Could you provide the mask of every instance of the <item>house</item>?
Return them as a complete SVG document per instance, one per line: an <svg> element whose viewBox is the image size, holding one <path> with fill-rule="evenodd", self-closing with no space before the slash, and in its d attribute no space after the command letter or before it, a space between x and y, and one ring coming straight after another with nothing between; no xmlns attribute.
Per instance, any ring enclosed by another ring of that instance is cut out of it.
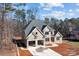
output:
<svg viewBox="0 0 79 59"><path fill-rule="evenodd" d="M79 40L79 27L77 27L73 30L74 36L75 34L75 39Z"/></svg>
<svg viewBox="0 0 79 59"><path fill-rule="evenodd" d="M43 46L47 46L47 44L51 44L51 46L56 43L62 43L62 37L63 37L61 33L60 32L54 33L56 32L55 29L52 28L44 23L40 20L32 20L32 21L25 29L25 33L26 43L24 43L28 46L26 47L30 47Z"/></svg>
<svg viewBox="0 0 79 59"><path fill-rule="evenodd" d="M66 39L71 40L79 40L79 27L76 27L73 29L72 30L68 35L67 33Z"/></svg>
<svg viewBox="0 0 79 59"><path fill-rule="evenodd" d="M74 29L73 30L71 33L70 38L73 40L79 40L79 27L77 27Z"/></svg>

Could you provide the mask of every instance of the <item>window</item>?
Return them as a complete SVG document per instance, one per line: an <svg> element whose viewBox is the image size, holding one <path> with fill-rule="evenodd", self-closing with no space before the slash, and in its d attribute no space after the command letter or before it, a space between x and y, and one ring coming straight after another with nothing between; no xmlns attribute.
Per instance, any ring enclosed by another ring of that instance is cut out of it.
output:
<svg viewBox="0 0 79 59"><path fill-rule="evenodd" d="M60 40L60 37L57 37L57 40Z"/></svg>
<svg viewBox="0 0 79 59"><path fill-rule="evenodd" d="M45 38L45 41L49 41L49 38Z"/></svg>
<svg viewBox="0 0 79 59"><path fill-rule="evenodd" d="M54 35L54 32L51 32L51 35Z"/></svg>
<svg viewBox="0 0 79 59"><path fill-rule="evenodd" d="M37 39L37 34L39 33L35 32L34 39Z"/></svg>
<svg viewBox="0 0 79 59"><path fill-rule="evenodd" d="M54 42L54 37L51 37L51 41Z"/></svg>
<svg viewBox="0 0 79 59"><path fill-rule="evenodd" d="M37 40L37 34L39 33L36 32L31 33L33 34L35 40L36 38Z"/></svg>
<svg viewBox="0 0 79 59"><path fill-rule="evenodd" d="M37 32L34 34L39 34Z"/></svg>
<svg viewBox="0 0 79 59"><path fill-rule="evenodd" d="M49 33L50 32L45 32L45 35L48 35Z"/></svg>

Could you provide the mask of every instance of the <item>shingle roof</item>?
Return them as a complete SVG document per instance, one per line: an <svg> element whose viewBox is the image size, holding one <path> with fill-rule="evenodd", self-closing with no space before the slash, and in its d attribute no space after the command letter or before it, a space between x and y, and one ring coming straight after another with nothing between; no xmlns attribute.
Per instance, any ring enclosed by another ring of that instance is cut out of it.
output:
<svg viewBox="0 0 79 59"><path fill-rule="evenodd" d="M32 31L34 27L39 27L37 28L42 29L42 26L46 24L42 21L40 20L32 20L32 21L27 27L25 30L25 36L29 35L30 31Z"/></svg>
<svg viewBox="0 0 79 59"><path fill-rule="evenodd" d="M43 25L41 30L42 30L48 25Z"/></svg>
<svg viewBox="0 0 79 59"><path fill-rule="evenodd" d="M50 31L54 30L55 32L55 29L54 29L47 25L47 26Z"/></svg>
<svg viewBox="0 0 79 59"><path fill-rule="evenodd" d="M29 25L25 28L25 36L27 36L31 33L34 28L38 27L41 31L47 26L49 29L50 30L52 31L53 28L52 28L47 25L41 20L32 20ZM55 36L57 33L57 31L55 31Z"/></svg>
<svg viewBox="0 0 79 59"><path fill-rule="evenodd" d="M28 34L30 34L32 31L33 30L36 28L35 26L33 27L32 28Z"/></svg>
<svg viewBox="0 0 79 59"><path fill-rule="evenodd" d="M50 31L55 30L49 26L48 25L43 25L41 30L42 30L47 26L47 27Z"/></svg>

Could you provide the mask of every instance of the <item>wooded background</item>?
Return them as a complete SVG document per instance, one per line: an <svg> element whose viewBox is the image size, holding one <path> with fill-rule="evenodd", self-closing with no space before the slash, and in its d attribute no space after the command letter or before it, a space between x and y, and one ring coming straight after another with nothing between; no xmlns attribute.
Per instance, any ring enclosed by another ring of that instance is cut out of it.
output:
<svg viewBox="0 0 79 59"><path fill-rule="evenodd" d="M44 17L44 20L40 19L39 19L40 15L38 15L39 8L37 7L31 8L26 10L25 7L27 4L18 3L18 4L3 3L0 3L0 49L6 46L11 49L13 44L12 40L14 36L19 35L17 36L22 36L23 40L24 38L24 27L26 26L27 27L29 23L33 20L37 19L38 20L40 20L44 22L53 28L57 31L61 32L64 37L72 31L72 29L73 29L79 26L79 18L70 18L72 19L65 18L64 20L55 18L53 16L51 17L46 17L48 16ZM20 9L19 7L22 7L20 6L24 7Z"/></svg>

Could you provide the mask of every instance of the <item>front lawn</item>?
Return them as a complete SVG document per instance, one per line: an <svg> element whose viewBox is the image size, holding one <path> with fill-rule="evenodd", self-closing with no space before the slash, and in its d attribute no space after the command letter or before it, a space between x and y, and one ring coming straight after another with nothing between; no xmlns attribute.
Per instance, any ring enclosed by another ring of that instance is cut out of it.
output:
<svg viewBox="0 0 79 59"><path fill-rule="evenodd" d="M62 41L68 44L72 45L76 47L79 47L79 41L72 41L64 40Z"/></svg>

